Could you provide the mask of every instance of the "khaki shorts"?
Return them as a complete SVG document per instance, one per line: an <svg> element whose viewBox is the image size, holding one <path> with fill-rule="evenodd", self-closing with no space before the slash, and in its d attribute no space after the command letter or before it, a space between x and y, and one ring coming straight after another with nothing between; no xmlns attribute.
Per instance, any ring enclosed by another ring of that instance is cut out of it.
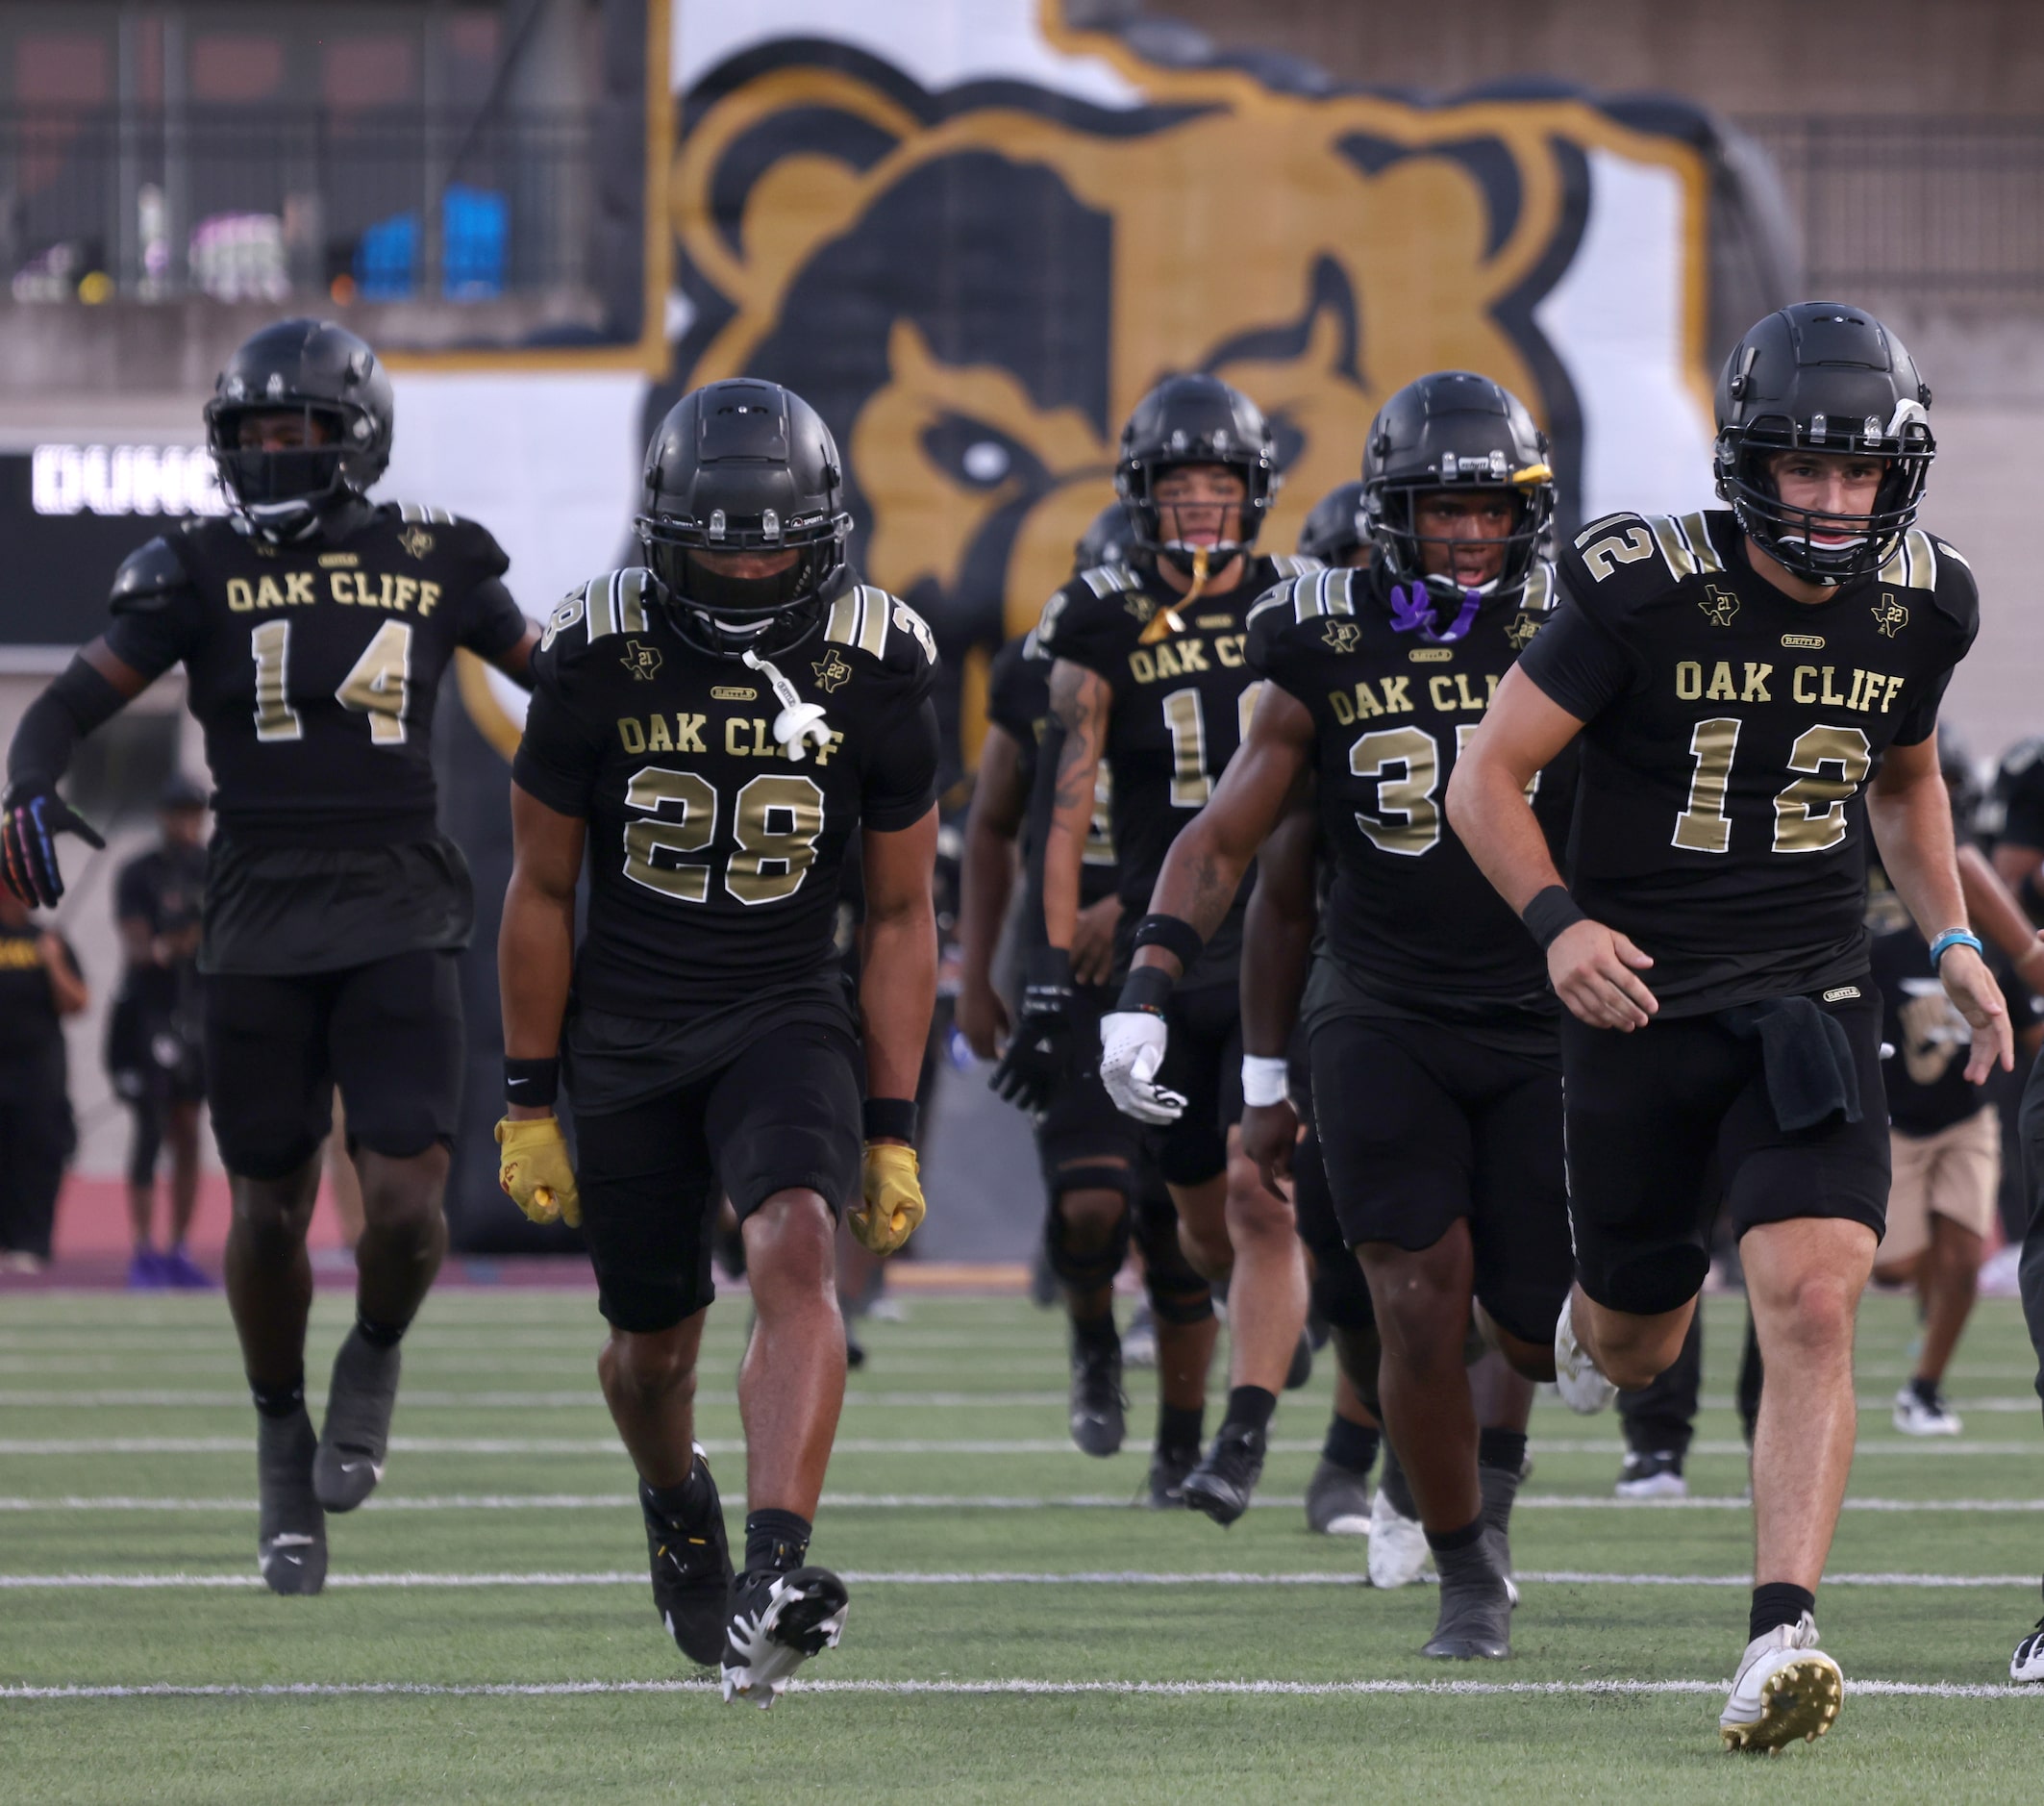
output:
<svg viewBox="0 0 2044 1806"><path fill-rule="evenodd" d="M1916 1136L1891 1130L1892 1180L1885 1234L1877 1250L1876 1266L1882 1267L1908 1262L1930 1245L1932 1215L1943 1217L1985 1239L1995 1225L2001 1168L2001 1126L1998 1113L1992 1105L1933 1135Z"/></svg>

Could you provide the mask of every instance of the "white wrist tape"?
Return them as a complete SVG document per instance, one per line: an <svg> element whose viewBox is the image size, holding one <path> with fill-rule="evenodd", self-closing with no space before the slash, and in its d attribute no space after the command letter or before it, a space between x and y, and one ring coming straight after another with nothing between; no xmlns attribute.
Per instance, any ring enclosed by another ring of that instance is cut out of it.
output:
<svg viewBox="0 0 2044 1806"><path fill-rule="evenodd" d="M1242 1064L1242 1087L1245 1105L1252 1107L1268 1107L1286 1101L1288 1063L1284 1058L1244 1054Z"/></svg>

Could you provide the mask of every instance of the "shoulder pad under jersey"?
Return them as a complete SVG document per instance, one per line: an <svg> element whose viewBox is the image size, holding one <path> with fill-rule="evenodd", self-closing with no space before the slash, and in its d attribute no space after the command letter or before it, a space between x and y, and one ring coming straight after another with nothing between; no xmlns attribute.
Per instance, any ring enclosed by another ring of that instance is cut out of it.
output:
<svg viewBox="0 0 2044 1806"><path fill-rule="evenodd" d="M1976 629L1978 618L1978 589L1969 564L1954 547L1919 528L1911 527L1901 538L1877 574L1881 585L1930 592L1935 608L1970 635Z"/></svg>
<svg viewBox="0 0 2044 1806"><path fill-rule="evenodd" d="M1593 615L1611 615L1632 613L1689 578L1725 575L1725 564L1709 532L1712 515L1701 511L1682 515L1646 515L1623 511L1590 522L1561 548L1556 564L1566 589Z"/></svg>
<svg viewBox="0 0 2044 1806"><path fill-rule="evenodd" d="M935 635L915 609L874 585L854 585L847 588L831 602L823 636L828 642L867 654L888 672L911 677L932 671L939 660Z"/></svg>
<svg viewBox="0 0 2044 1806"><path fill-rule="evenodd" d="M1110 564L1092 567L1075 574L1066 588L1081 584L1095 596L1104 597L1139 589L1142 586L1141 577L1134 567L1125 564Z"/></svg>
<svg viewBox="0 0 2044 1806"><path fill-rule="evenodd" d="M641 567L631 567L603 574L571 590L552 611L543 629L539 651L552 654L556 664L569 662L606 637L646 631L648 600L652 593L652 573Z"/></svg>
<svg viewBox="0 0 2044 1806"><path fill-rule="evenodd" d="M111 591L111 607L114 614L146 614L163 608L173 596L191 589L190 575L168 538L157 537L131 553L119 566Z"/></svg>
<svg viewBox="0 0 2044 1806"><path fill-rule="evenodd" d="M1352 620L1362 585L1369 581L1366 569L1316 568L1273 586L1252 606L1247 617L1247 658L1252 670L1282 679L1293 659L1314 649L1346 652L1359 642L1359 635Z"/></svg>
<svg viewBox="0 0 2044 1806"><path fill-rule="evenodd" d="M510 559L490 533L485 526L446 509L394 499L378 505L379 515L401 524L409 534L442 535L442 550L451 547L472 553L479 560L487 575L500 576L509 568ZM420 556L431 550L431 539L419 541Z"/></svg>
<svg viewBox="0 0 2044 1806"><path fill-rule="evenodd" d="M1296 578L1323 568L1323 561L1309 555L1269 554L1265 556L1280 579Z"/></svg>

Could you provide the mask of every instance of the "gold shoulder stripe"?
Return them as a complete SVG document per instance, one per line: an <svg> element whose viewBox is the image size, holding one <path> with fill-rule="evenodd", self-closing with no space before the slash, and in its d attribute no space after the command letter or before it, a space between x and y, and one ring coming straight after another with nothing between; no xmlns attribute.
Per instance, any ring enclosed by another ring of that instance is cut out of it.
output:
<svg viewBox="0 0 2044 1806"><path fill-rule="evenodd" d="M1711 539L1705 514L1700 511L1680 517L1680 527L1703 574L1723 574L1724 566Z"/></svg>
<svg viewBox="0 0 2044 1806"><path fill-rule="evenodd" d="M860 586L859 593L860 612L858 645L878 660L884 655L887 635L891 599L886 592L871 586Z"/></svg>
<svg viewBox="0 0 2044 1806"><path fill-rule="evenodd" d="M619 615L622 632L644 632L647 626L647 616L644 604L646 573L645 569L634 567L621 572L618 579Z"/></svg>
<svg viewBox="0 0 2044 1806"><path fill-rule="evenodd" d="M1325 598L1320 592L1321 585L1314 579L1293 579L1290 585L1296 622L1301 624L1325 613Z"/></svg>
<svg viewBox="0 0 2044 1806"><path fill-rule="evenodd" d="M1245 628L1253 623L1259 615L1268 610L1275 609L1296 608L1296 599L1290 584L1279 584L1264 591L1251 607L1244 618Z"/></svg>
<svg viewBox="0 0 2044 1806"><path fill-rule="evenodd" d="M1321 570L1316 580L1323 585L1326 598L1326 613L1332 615L1354 615L1353 587L1358 571L1348 568Z"/></svg>
<svg viewBox="0 0 2044 1806"><path fill-rule="evenodd" d="M834 600L826 626L826 640L848 646L856 644L860 590L855 588L844 591Z"/></svg>
<svg viewBox="0 0 2044 1806"><path fill-rule="evenodd" d="M1692 555L1680 522L1673 516L1646 516L1646 525L1652 533L1662 557L1675 580L1679 582L1698 573L1698 563Z"/></svg>
<svg viewBox="0 0 2044 1806"><path fill-rule="evenodd" d="M1971 568L1969 561L1949 543L1933 539L1932 542L1934 551L1957 564L1970 572Z"/></svg>
<svg viewBox="0 0 2044 1806"><path fill-rule="evenodd" d="M589 636L592 643L599 639L615 634L618 630L615 606L615 572L604 577L591 580L585 590Z"/></svg>
<svg viewBox="0 0 2044 1806"><path fill-rule="evenodd" d="M1543 560L1536 560L1529 571L1522 593L1521 608L1529 614L1543 614L1552 610L1558 597L1553 566Z"/></svg>
<svg viewBox="0 0 2044 1806"><path fill-rule="evenodd" d="M1934 589L1936 583L1936 553L1929 535L1920 529L1911 528L1904 535L1881 568L1879 574L1881 581L1906 588Z"/></svg>

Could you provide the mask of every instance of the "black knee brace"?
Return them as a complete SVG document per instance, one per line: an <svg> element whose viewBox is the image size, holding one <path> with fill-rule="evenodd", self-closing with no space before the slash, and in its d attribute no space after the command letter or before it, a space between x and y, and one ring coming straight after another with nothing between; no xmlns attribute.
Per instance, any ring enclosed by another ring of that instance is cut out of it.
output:
<svg viewBox="0 0 2044 1806"><path fill-rule="evenodd" d="M1152 1188L1137 1200L1134 1212L1135 1237L1144 1258L1146 1288L1155 1318L1161 1323L1187 1325L1209 1320L1214 1313L1209 1284L1188 1264L1180 1238L1177 1212L1162 1188Z"/></svg>
<svg viewBox="0 0 2044 1806"><path fill-rule="evenodd" d="M1126 1258L1131 1239L1131 1214L1126 1205L1134 1180L1129 1167L1105 1165L1068 1166L1051 1173L1052 1197L1045 1227L1046 1249L1052 1273L1063 1284L1082 1290L1094 1290L1113 1283ZM1061 1207L1065 1195L1083 1191L1108 1191L1119 1194L1124 1205L1107 1246L1089 1252L1071 1246L1071 1234Z"/></svg>
<svg viewBox="0 0 2044 1806"><path fill-rule="evenodd" d="M1315 1263L1310 1293L1313 1306L1331 1327L1363 1331L1374 1327L1376 1321L1371 1295L1358 1260L1345 1246L1337 1251L1315 1251Z"/></svg>

